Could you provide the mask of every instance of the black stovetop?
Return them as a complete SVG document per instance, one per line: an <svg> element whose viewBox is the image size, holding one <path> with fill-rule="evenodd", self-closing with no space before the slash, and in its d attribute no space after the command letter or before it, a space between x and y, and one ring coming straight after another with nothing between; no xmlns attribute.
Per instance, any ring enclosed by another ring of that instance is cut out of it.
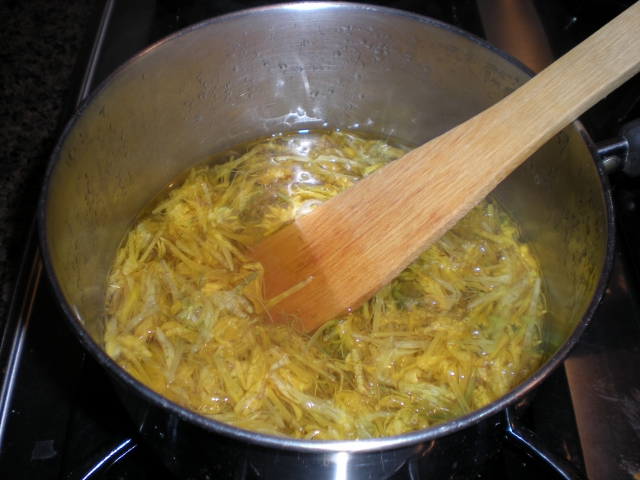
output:
<svg viewBox="0 0 640 480"><path fill-rule="evenodd" d="M72 335L42 276L36 234L32 231L0 350L4 378L0 398L0 476L4 478L47 479L159 479L170 477L136 433L103 371L84 351ZM640 182L617 174L611 177L616 208L618 241L615 265L608 289L582 341L562 367L546 380L521 420L550 446L594 479L632 478L640 472L640 374L636 369L640 362L640 275ZM146 46L179 29L209 17L240 9L272 3L255 0L142 0L135 2L108 0L98 2L88 41L79 61L79 73L66 113L67 117L82 98L127 59ZM576 1L534 2L555 57L566 51L627 6L625 2ZM587 113L583 120L596 142L614 136L624 122L640 116L640 82L636 79ZM476 1L379 0L367 2L411 11L446 21L481 37L486 34ZM501 452L478 473L478 478L528 480L554 475L507 442Z"/></svg>

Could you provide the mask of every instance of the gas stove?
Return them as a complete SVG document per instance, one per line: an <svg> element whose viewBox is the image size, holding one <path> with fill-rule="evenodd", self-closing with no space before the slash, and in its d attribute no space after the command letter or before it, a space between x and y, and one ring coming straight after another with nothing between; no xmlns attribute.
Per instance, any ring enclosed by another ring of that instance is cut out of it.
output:
<svg viewBox="0 0 640 480"><path fill-rule="evenodd" d="M35 228L26 246L21 273L0 347L0 363L3 367L3 381L0 393L0 471L3 478L48 479L145 479L172 478L136 432L102 369L83 350L67 326L42 274ZM617 242L615 264L607 291L581 342L564 364L545 381L520 421L540 438L550 450L558 453L591 479L640 478L640 342L640 181L621 174L611 175L616 212ZM577 44L628 6L631 2L578 1L426 0L381 0L368 2L433 17L485 38L519 58L535 71ZM283 2L267 2L256 0L142 0L135 2L108 0L96 2L95 12L65 114L66 120L84 97L127 59L164 36L205 19L242 9ZM596 142L614 138L623 124L640 116L640 79L634 79L589 111L581 120ZM567 478L505 441L502 451L477 472L478 479L510 479ZM248 472L236 478L254 478Z"/></svg>

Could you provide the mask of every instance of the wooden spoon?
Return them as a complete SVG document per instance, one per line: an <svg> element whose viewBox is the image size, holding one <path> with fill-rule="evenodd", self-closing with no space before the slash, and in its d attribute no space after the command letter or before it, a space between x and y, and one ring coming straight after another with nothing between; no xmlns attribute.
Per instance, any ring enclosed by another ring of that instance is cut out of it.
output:
<svg viewBox="0 0 640 480"><path fill-rule="evenodd" d="M282 312L299 317L304 331L311 332L326 322L358 307L389 282L487 195L503 179L555 134L638 71L640 63L640 1L506 98L477 116L409 153L359 182L290 225L259 243L249 255L263 263L265 270L266 298L286 297L269 310L276 321Z"/></svg>

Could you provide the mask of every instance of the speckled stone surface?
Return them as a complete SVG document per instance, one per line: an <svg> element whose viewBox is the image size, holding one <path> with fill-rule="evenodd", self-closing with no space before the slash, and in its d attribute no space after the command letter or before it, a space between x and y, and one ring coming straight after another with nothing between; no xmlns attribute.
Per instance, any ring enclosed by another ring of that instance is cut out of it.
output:
<svg viewBox="0 0 640 480"><path fill-rule="evenodd" d="M2 25L0 29L0 266L0 328L3 323L14 287L27 236L35 214L37 199L48 158L55 144L58 125L87 22L91 16L93 0L25 0L25 1L0 1L0 17Z"/></svg>

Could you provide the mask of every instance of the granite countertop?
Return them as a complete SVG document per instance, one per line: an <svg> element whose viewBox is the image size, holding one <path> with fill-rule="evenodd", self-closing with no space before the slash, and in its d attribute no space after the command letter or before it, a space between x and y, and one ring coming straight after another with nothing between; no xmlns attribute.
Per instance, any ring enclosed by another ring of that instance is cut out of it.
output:
<svg viewBox="0 0 640 480"><path fill-rule="evenodd" d="M0 34L0 125L0 167L0 336L12 295L27 237L34 218L40 187L49 156L54 147L60 126L61 116L75 64L94 2L90 0L7 0L0 3L0 16L3 20L3 30Z"/></svg>

